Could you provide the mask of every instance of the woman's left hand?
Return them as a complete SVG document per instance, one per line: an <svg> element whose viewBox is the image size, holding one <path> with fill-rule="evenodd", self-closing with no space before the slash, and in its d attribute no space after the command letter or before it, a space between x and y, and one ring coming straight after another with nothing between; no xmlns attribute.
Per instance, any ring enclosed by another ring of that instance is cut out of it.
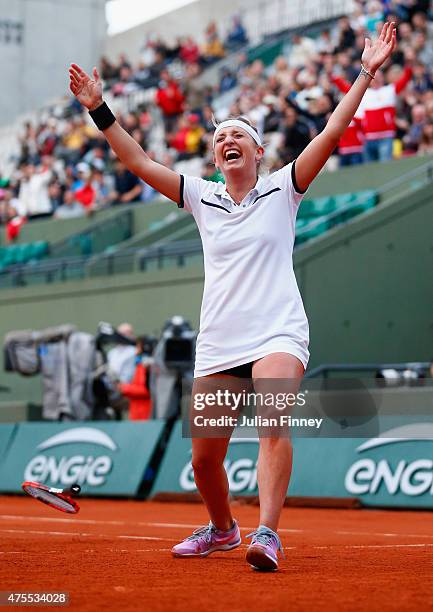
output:
<svg viewBox="0 0 433 612"><path fill-rule="evenodd" d="M373 44L368 37L365 41L365 47L362 56L361 61L366 70L374 75L377 70L392 54L396 46L396 30L394 22L388 22L383 25L381 33L378 39Z"/></svg>

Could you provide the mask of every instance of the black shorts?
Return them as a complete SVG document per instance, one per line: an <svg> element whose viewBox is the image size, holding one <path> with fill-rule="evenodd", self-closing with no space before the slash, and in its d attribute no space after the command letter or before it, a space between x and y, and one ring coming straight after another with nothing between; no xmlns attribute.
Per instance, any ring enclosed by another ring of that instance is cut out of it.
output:
<svg viewBox="0 0 433 612"><path fill-rule="evenodd" d="M217 374L234 376L240 378L245 378L252 379L252 369L254 362L250 362L248 363L218 372Z"/></svg>

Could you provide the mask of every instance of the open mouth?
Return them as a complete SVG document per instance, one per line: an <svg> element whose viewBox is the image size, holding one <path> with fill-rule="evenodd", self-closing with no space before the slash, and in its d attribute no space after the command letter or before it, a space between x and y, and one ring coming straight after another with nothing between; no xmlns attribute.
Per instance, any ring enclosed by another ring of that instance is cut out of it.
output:
<svg viewBox="0 0 433 612"><path fill-rule="evenodd" d="M227 150L224 156L226 162L234 161L241 158L241 154L239 151L235 150Z"/></svg>

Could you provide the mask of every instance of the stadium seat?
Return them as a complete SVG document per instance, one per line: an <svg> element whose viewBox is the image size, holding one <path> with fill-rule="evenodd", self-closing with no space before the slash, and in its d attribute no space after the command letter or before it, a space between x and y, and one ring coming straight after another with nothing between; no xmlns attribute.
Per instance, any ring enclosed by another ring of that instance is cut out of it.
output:
<svg viewBox="0 0 433 612"><path fill-rule="evenodd" d="M49 250L48 242L44 241L37 241L26 244L15 244L0 248L0 263L3 269L4 268L11 265L26 263L33 260L39 260L47 254Z"/></svg>
<svg viewBox="0 0 433 612"><path fill-rule="evenodd" d="M338 221L347 221L375 207L378 201L378 195L375 191L369 190L364 191L351 194L347 194L353 197L346 203L353 204L348 210L344 211Z"/></svg>
<svg viewBox="0 0 433 612"><path fill-rule="evenodd" d="M298 232L303 229L308 227L309 224L314 224L311 228L307 229L300 235L296 235L295 241L295 245L299 245L309 240L320 236L326 232L331 226L331 222L326 218L325 214L321 220L321 218L309 219L301 219L296 222L296 231Z"/></svg>
<svg viewBox="0 0 433 612"><path fill-rule="evenodd" d="M49 246L47 241L38 241L31 244L31 258L40 259L49 253Z"/></svg>
<svg viewBox="0 0 433 612"><path fill-rule="evenodd" d="M338 209L346 206L356 199L356 194L352 193L345 193L341 194L337 194L333 196L333 198L335 203L335 207L338 211Z"/></svg>
<svg viewBox="0 0 433 612"><path fill-rule="evenodd" d="M312 209L314 217L318 217L332 213L335 210L336 206L334 198L330 196L325 197L317 198L312 201Z"/></svg>

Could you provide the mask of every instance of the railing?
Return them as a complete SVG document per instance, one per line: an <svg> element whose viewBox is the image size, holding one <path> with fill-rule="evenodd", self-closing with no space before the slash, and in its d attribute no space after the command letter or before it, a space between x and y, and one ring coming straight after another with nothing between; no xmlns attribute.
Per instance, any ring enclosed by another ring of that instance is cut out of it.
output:
<svg viewBox="0 0 433 612"><path fill-rule="evenodd" d="M336 373L350 373L369 372L376 373L385 370L395 370L401 372L408 370L418 371L428 371L431 365L430 362L408 362L406 363L370 363L348 364L335 363L327 364L323 364L311 370L306 372L304 378L316 378L320 376L327 379L331 372Z"/></svg>
<svg viewBox="0 0 433 612"><path fill-rule="evenodd" d="M133 222L133 214L131 210L126 210L112 216L106 220L94 223L84 230L79 231L71 235L59 242L51 245L50 250L50 255L54 257L62 257L78 255L89 255L99 253L111 246L130 238L132 234Z"/></svg>
<svg viewBox="0 0 433 612"><path fill-rule="evenodd" d="M148 271L153 269L158 270L173 267L183 267L194 258L202 258L202 246L200 240L186 240L182 242L144 248L137 248L109 254L99 257L95 265L94 258L86 256L64 257L53 261L49 260L27 265L16 265L7 270L0 273L0 287L21 287L41 283L64 282L70 280L77 280L95 276L109 276L117 274ZM87 272L91 265L91 274Z"/></svg>

